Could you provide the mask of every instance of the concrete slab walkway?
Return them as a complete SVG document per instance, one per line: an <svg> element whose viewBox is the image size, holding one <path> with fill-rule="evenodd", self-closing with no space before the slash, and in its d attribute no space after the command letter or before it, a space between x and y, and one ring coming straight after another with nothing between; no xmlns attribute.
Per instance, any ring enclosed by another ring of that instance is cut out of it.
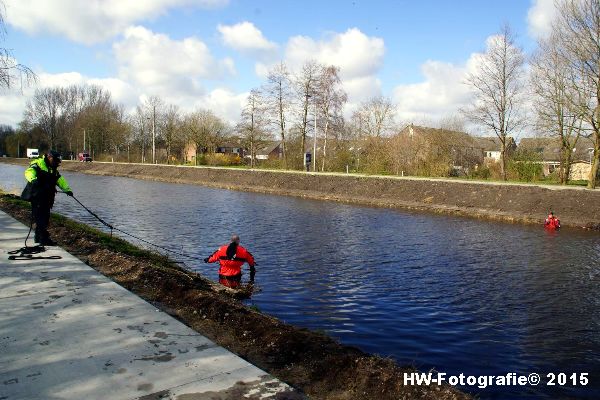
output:
<svg viewBox="0 0 600 400"><path fill-rule="evenodd" d="M60 259L9 260L8 251L22 248L29 228L0 211L0 400L35 399L188 399L295 399L303 398L287 385L214 343L110 280L59 247L46 247L47 251L36 255L44 257L56 256Z"/></svg>

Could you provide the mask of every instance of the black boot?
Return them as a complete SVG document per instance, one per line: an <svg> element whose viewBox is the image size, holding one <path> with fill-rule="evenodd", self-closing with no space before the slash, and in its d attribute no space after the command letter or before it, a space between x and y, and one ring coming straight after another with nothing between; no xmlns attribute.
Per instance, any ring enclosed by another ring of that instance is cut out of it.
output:
<svg viewBox="0 0 600 400"><path fill-rule="evenodd" d="M46 237L42 242L41 244L45 246L57 246L57 243L50 238L51 237Z"/></svg>
<svg viewBox="0 0 600 400"><path fill-rule="evenodd" d="M37 244L41 244L43 242L44 238L43 232L40 232L40 231L36 226L34 238L34 242Z"/></svg>
<svg viewBox="0 0 600 400"><path fill-rule="evenodd" d="M48 232L46 231L45 231L39 235L37 236L39 236L41 240L40 244L43 246L55 246L57 245L50 237Z"/></svg>

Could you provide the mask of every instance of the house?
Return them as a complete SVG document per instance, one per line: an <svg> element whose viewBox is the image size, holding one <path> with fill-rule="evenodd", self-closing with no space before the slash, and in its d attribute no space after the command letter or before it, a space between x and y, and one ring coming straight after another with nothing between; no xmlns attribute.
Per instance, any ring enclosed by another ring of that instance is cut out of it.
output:
<svg viewBox="0 0 600 400"><path fill-rule="evenodd" d="M215 153L230 154L235 154L241 156L243 156L245 150L239 142L240 141L234 142L236 141L231 141L229 142L220 143L220 144L216 146L215 151Z"/></svg>
<svg viewBox="0 0 600 400"><path fill-rule="evenodd" d="M572 161L569 177L570 180L588 180L590 175L591 169L591 164L589 160L585 160Z"/></svg>
<svg viewBox="0 0 600 400"><path fill-rule="evenodd" d="M472 167L483 163L484 156L482 145L478 142L476 138L464 132L419 126L411 124L400 131L397 136L401 139L404 147L412 149L410 157L412 162L421 162L426 160L439 159L444 159L452 163L455 169L460 169Z"/></svg>
<svg viewBox="0 0 600 400"><path fill-rule="evenodd" d="M281 141L269 141L264 143L264 145L259 147L255 152L257 161L258 160L277 159L281 159L283 156L283 147ZM249 157L249 155L246 156Z"/></svg>
<svg viewBox="0 0 600 400"><path fill-rule="evenodd" d="M524 138L519 141L519 150L527 150L535 153L539 155L541 159L540 163L543 163L543 172L544 176L548 176L561 167L561 142L559 137L535 137L533 138ZM594 145L592 139L585 137L579 137L572 154L572 161L569 179L576 180L586 180L589 176Z"/></svg>
<svg viewBox="0 0 600 400"><path fill-rule="evenodd" d="M214 153L240 155L238 156L242 157L246 154L246 150L241 143L241 140L235 137L231 137L213 147ZM196 151L196 143L190 142L184 147L184 153L186 162L192 162L197 154L199 155L204 154L209 152L209 148L205 147Z"/></svg>
<svg viewBox="0 0 600 400"><path fill-rule="evenodd" d="M482 149L484 157L483 163L486 164L497 162L500 162L501 158L501 142L499 137L495 136L493 137L476 137L475 140L478 146ZM506 149L507 155L515 151L517 147L515 140L511 137L506 137Z"/></svg>

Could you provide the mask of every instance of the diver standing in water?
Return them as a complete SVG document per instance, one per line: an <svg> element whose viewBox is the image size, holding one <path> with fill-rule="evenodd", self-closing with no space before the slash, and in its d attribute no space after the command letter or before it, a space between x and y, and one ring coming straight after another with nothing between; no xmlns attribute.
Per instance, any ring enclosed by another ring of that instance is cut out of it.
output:
<svg viewBox="0 0 600 400"><path fill-rule="evenodd" d="M556 217L552 211L551 211L546 219L545 218L544 224L547 229L556 230L560 228L560 220Z"/></svg>
<svg viewBox="0 0 600 400"><path fill-rule="evenodd" d="M246 261L250 267L250 282L253 282L255 273L255 262L252 254L239 244L240 240L239 236L235 234L231 237L230 244L222 246L209 257L203 259L207 263L211 263L219 261L220 265L219 272L219 283L230 288L236 288L240 286L242 273L241 268Z"/></svg>

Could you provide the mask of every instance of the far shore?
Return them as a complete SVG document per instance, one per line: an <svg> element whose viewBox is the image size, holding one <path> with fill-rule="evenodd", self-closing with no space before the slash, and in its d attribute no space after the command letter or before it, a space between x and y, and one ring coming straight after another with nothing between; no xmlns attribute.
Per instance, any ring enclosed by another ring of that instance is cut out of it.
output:
<svg viewBox="0 0 600 400"><path fill-rule="evenodd" d="M357 204L464 216L515 223L542 224L544 218L551 211L558 215L563 227L567 227L600 230L600 191L568 186L527 184L397 176L373 176L357 174L310 173L299 171L286 171L198 166L181 166L119 163L63 161L60 170L99 175L118 176L149 180L200 185L218 188L284 195ZM0 158L1 162L27 166L28 159Z"/></svg>

